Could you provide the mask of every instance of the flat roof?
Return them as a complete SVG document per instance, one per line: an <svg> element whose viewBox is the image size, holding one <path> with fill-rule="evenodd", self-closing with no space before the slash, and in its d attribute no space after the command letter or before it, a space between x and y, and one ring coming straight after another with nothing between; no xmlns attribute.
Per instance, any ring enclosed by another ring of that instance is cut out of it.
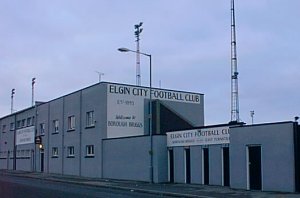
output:
<svg viewBox="0 0 300 198"><path fill-rule="evenodd" d="M56 98L50 100L46 102L36 102L38 103L37 106L44 104L49 103L55 100L57 100L59 99L75 93L88 89L92 87L97 86L103 84L111 84L127 86L134 87L138 87L145 88L149 89L150 87L144 86L140 86L128 84L120 83L110 82L102 81L97 83L96 83L86 87L80 89L69 93ZM170 91L186 93L194 94L205 95L201 93L200 93L185 91L178 90L166 89L161 88L151 87L151 89L155 90L159 90ZM15 112L11 114L6 115L0 118L0 120L13 115L18 114L22 112L26 111L32 108L35 108L35 106L33 106L31 107L25 108L16 112Z"/></svg>

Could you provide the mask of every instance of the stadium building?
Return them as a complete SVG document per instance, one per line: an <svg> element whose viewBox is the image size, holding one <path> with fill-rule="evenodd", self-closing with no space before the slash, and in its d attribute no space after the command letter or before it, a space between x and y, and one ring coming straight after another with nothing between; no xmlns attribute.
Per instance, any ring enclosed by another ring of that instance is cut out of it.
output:
<svg viewBox="0 0 300 198"><path fill-rule="evenodd" d="M204 126L204 94L153 88L105 82L102 82L47 102L36 102L35 106L22 110L0 118L0 169L19 170L111 179L133 180L160 183L166 182L229 186L233 188L251 190L294 192L300 191L300 127L296 121L249 125L242 123L221 124L210 126Z"/></svg>

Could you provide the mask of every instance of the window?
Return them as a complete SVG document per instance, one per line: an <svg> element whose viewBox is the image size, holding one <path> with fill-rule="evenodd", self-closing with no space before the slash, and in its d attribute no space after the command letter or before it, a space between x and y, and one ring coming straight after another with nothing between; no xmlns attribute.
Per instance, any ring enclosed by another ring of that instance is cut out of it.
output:
<svg viewBox="0 0 300 198"><path fill-rule="evenodd" d="M20 128L21 126L21 121L17 121L17 128Z"/></svg>
<svg viewBox="0 0 300 198"><path fill-rule="evenodd" d="M1 153L0 151L0 159L6 159L7 156L6 151L2 151Z"/></svg>
<svg viewBox="0 0 300 198"><path fill-rule="evenodd" d="M89 127L96 125L95 124L94 115L94 111L89 111L91 112L87 112L86 115L86 126Z"/></svg>
<svg viewBox="0 0 300 198"><path fill-rule="evenodd" d="M54 120L53 123L54 132L52 133L58 133L59 131L59 120Z"/></svg>
<svg viewBox="0 0 300 198"><path fill-rule="evenodd" d="M22 157L21 154L21 150L17 150L16 157L18 158Z"/></svg>
<svg viewBox="0 0 300 198"><path fill-rule="evenodd" d="M6 125L2 125L2 132L5 133L6 131Z"/></svg>
<svg viewBox="0 0 300 198"><path fill-rule="evenodd" d="M75 128L75 116L72 116L68 117L68 130L74 130Z"/></svg>
<svg viewBox="0 0 300 198"><path fill-rule="evenodd" d="M52 157L58 157L58 147L52 147Z"/></svg>
<svg viewBox="0 0 300 198"><path fill-rule="evenodd" d="M12 132L15 128L15 125L12 121L12 123L10 123L10 129Z"/></svg>
<svg viewBox="0 0 300 198"><path fill-rule="evenodd" d="M74 146L69 146L67 149L68 153L68 157L74 157L75 156L74 153L75 153L74 150Z"/></svg>
<svg viewBox="0 0 300 198"><path fill-rule="evenodd" d="M26 157L30 157L30 150L25 150L25 155Z"/></svg>
<svg viewBox="0 0 300 198"><path fill-rule="evenodd" d="M32 124L32 118L30 117L28 118L27 119L27 126L31 126Z"/></svg>
<svg viewBox="0 0 300 198"><path fill-rule="evenodd" d="M21 157L24 157L25 155L25 150L21 150Z"/></svg>
<svg viewBox="0 0 300 198"><path fill-rule="evenodd" d="M94 145L87 145L86 148L86 156L94 156Z"/></svg>
<svg viewBox="0 0 300 198"><path fill-rule="evenodd" d="M23 118L21 127L25 127L25 125L26 119L24 119Z"/></svg>
<svg viewBox="0 0 300 198"><path fill-rule="evenodd" d="M45 135L45 123L41 123L40 126L40 133L41 135Z"/></svg>

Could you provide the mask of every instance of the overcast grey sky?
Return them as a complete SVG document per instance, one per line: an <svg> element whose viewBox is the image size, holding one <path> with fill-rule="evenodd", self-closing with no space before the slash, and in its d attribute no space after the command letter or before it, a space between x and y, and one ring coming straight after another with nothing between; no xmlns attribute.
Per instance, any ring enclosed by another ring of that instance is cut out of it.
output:
<svg viewBox="0 0 300 198"><path fill-rule="evenodd" d="M150 0L45 0L0 0L0 110L0 117L10 113L10 96L12 87L16 89L14 109L20 110L31 106L31 79L36 76L36 86L35 99L39 101L47 101L88 86L98 82L98 71L106 74L101 78L105 81L129 84L135 84L135 53L119 53L116 48L125 47L135 50L134 25L144 21L140 44L141 51L152 54L153 60L153 85L158 88L160 80L162 88L205 93L205 124L212 124L230 122L230 0ZM255 123L291 120L300 113L300 10L300 0L235 0L236 17L240 102L240 117L243 122L250 123L250 111L255 110ZM141 57L142 85L149 86L149 66L147 57Z"/></svg>

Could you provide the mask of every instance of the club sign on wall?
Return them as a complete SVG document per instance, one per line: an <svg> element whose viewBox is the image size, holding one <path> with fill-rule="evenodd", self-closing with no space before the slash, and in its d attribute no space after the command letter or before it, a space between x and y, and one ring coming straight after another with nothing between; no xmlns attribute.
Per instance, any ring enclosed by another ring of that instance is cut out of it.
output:
<svg viewBox="0 0 300 198"><path fill-rule="evenodd" d="M147 119L147 114L144 114L149 111L148 104L150 103L145 103L145 99L150 99L150 89L145 87L129 86L117 84L108 84L107 87L107 137L111 138L129 136L134 136L143 135L145 130L145 119ZM152 98L155 99L171 101L200 104L201 94L174 91L158 89L152 89Z"/></svg>
<svg viewBox="0 0 300 198"><path fill-rule="evenodd" d="M27 144L34 143L35 127L33 126L29 126L31 127L28 127L16 130L16 145Z"/></svg>
<svg viewBox="0 0 300 198"><path fill-rule="evenodd" d="M173 132L168 132L167 135L167 146L169 147L182 146L203 145L222 144L229 144L230 141L229 136L229 126L224 126L226 127L206 128L200 129L188 130Z"/></svg>

